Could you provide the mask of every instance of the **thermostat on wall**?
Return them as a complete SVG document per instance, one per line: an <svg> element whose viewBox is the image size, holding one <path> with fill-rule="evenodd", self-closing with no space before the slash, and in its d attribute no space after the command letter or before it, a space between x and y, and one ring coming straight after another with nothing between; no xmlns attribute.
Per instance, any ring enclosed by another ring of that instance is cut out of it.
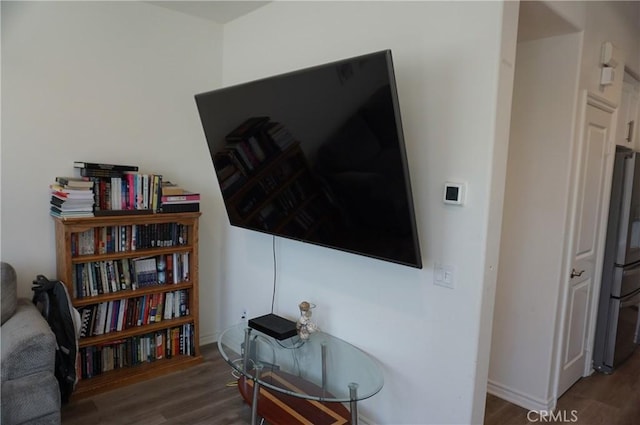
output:
<svg viewBox="0 0 640 425"><path fill-rule="evenodd" d="M444 189L444 198L443 200L445 204L462 205L464 204L464 201L466 184L462 183L446 182Z"/></svg>

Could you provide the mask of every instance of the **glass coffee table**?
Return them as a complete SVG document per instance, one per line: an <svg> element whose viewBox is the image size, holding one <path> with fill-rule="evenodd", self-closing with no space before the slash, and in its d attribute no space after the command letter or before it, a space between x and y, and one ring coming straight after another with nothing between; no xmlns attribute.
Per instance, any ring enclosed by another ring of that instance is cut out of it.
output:
<svg viewBox="0 0 640 425"><path fill-rule="evenodd" d="M240 324L224 330L218 341L218 348L225 361L240 374L238 388L245 401L251 405L251 423L256 425L259 416L271 423L283 423L342 424L358 425L357 402L372 396L380 391L384 384L382 372L376 360L358 348L340 339L319 331L311 334L309 339L303 340L296 336L283 340L278 340L249 327L245 324ZM349 403L349 411L341 403Z"/></svg>

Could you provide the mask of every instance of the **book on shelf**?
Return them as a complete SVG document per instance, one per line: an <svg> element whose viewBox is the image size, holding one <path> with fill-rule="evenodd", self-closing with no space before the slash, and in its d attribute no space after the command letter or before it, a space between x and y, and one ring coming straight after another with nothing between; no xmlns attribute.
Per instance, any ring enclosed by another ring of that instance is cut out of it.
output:
<svg viewBox="0 0 640 425"><path fill-rule="evenodd" d="M160 303L160 299L161 293L157 293L150 295L149 312L148 317L147 319L148 323L155 323L157 318L158 310Z"/></svg>
<svg viewBox="0 0 640 425"><path fill-rule="evenodd" d="M90 255L132 251L157 247L164 247L186 245L188 241L188 226L176 222L172 223L163 223L148 225L138 225L134 224L126 225L108 226L90 229L84 232L73 233L71 237L71 248L73 255Z"/></svg>
<svg viewBox="0 0 640 425"><path fill-rule="evenodd" d="M158 212L165 213L194 212L200 211L200 194L198 193L182 189L182 194L168 195L163 193L160 199L160 204Z"/></svg>
<svg viewBox="0 0 640 425"><path fill-rule="evenodd" d="M73 292L76 298L80 299L85 297L94 296L126 290L133 289L135 282L134 266L131 259L126 258L124 259L107 260L84 263L78 263L73 267L71 280Z"/></svg>
<svg viewBox="0 0 640 425"><path fill-rule="evenodd" d="M94 216L98 217L109 216L135 215L141 215L150 214L154 212L153 210L94 210Z"/></svg>
<svg viewBox="0 0 640 425"><path fill-rule="evenodd" d="M50 211L50 215L57 218L77 218L90 217L94 217L93 212L70 211L62 212L64 211L58 211L55 207L51 207Z"/></svg>
<svg viewBox="0 0 640 425"><path fill-rule="evenodd" d="M156 334L156 359L160 359L164 358L164 347L165 343L164 338L164 333L161 331L157 331Z"/></svg>
<svg viewBox="0 0 640 425"><path fill-rule="evenodd" d="M127 171L138 171L139 167L138 166L126 165L115 164L99 163L79 161L74 161L74 168L88 169L97 170L101 170L118 171L122 172Z"/></svg>
<svg viewBox="0 0 640 425"><path fill-rule="evenodd" d="M160 255L157 259L156 264L157 268L158 284L165 284L167 283L166 276L166 256L162 255Z"/></svg>
<svg viewBox="0 0 640 425"><path fill-rule="evenodd" d="M50 208L49 212L53 217L62 218L66 218L89 217L93 216L94 195L91 187L69 187L62 182L66 178L56 177L56 182L49 185L50 193Z"/></svg>
<svg viewBox="0 0 640 425"><path fill-rule="evenodd" d="M165 295L165 303L163 311L163 319L166 320L173 319L171 318L176 317L174 311L173 307L174 305L174 293L172 292L167 292Z"/></svg>
<svg viewBox="0 0 640 425"><path fill-rule="evenodd" d="M169 181L162 181L161 184L161 196L163 196L182 195L185 191L183 188L176 184Z"/></svg>
<svg viewBox="0 0 640 425"><path fill-rule="evenodd" d="M72 233L71 238L71 253L74 257L81 255L93 255L96 251L96 232L93 228L87 230L83 232L78 232Z"/></svg>
<svg viewBox="0 0 640 425"><path fill-rule="evenodd" d="M103 169L96 169L80 168L80 174L82 177L93 178L103 178L120 177L125 173L122 171Z"/></svg>
<svg viewBox="0 0 640 425"><path fill-rule="evenodd" d="M158 278L157 261L156 257L145 257L134 259L134 264L136 287L138 288L156 284L158 283Z"/></svg>
<svg viewBox="0 0 640 425"><path fill-rule="evenodd" d="M68 177L60 176L55 178L56 183L67 189L89 189L93 188L94 182L87 178L79 177Z"/></svg>
<svg viewBox="0 0 640 425"><path fill-rule="evenodd" d="M159 322L161 321L163 317L164 307L164 302L165 294L166 293L163 292L156 294L158 298L156 305L156 309L155 322Z"/></svg>
<svg viewBox="0 0 640 425"><path fill-rule="evenodd" d="M185 190L182 194L178 195L164 195L164 193L161 197L161 201L163 204L166 203L187 202L200 201L200 194L198 193L187 191Z"/></svg>
<svg viewBox="0 0 640 425"><path fill-rule="evenodd" d="M196 201L192 202L176 203L163 203L160 208L158 212L163 213L172 213L195 212L200 212L200 203Z"/></svg>
<svg viewBox="0 0 640 425"><path fill-rule="evenodd" d="M144 325L146 325L150 323L150 314L152 310L153 302L153 295L147 295L143 297L143 302L144 308L140 309L142 310L142 314L140 318L140 322Z"/></svg>
<svg viewBox="0 0 640 425"><path fill-rule="evenodd" d="M80 309L79 312L81 318L79 338L83 338L89 336L91 332L90 327L93 314L93 310L92 306L88 306Z"/></svg>
<svg viewBox="0 0 640 425"><path fill-rule="evenodd" d="M173 254L167 254L165 259L166 265L165 267L166 271L166 282L169 283L175 283L174 279L173 262Z"/></svg>
<svg viewBox="0 0 640 425"><path fill-rule="evenodd" d="M59 197L66 198L91 199L93 199L94 193L91 188L76 188L78 189L67 188L57 183L55 183L50 185L51 193Z"/></svg>
<svg viewBox="0 0 640 425"><path fill-rule="evenodd" d="M52 203L50 207L51 211L60 213L65 212L69 213L74 212L88 212L93 213L93 205L71 204L65 202L61 205L56 205Z"/></svg>
<svg viewBox="0 0 640 425"><path fill-rule="evenodd" d="M60 197L53 195L50 200L50 204L58 209L67 211L76 209L85 211L87 207L89 211L93 211L93 200L71 199L60 198Z"/></svg>
<svg viewBox="0 0 640 425"><path fill-rule="evenodd" d="M162 176L157 174L146 174L126 172L118 176L110 177L94 178L94 183L95 207L96 215L119 215L149 213L157 210L160 202L159 193L160 187L162 180Z"/></svg>
<svg viewBox="0 0 640 425"><path fill-rule="evenodd" d="M112 301L107 303L107 312L104 325L104 332L102 333L108 333L112 332L112 319L114 312L114 304L116 304Z"/></svg>
<svg viewBox="0 0 640 425"><path fill-rule="evenodd" d="M92 335L100 335L104 334L105 327L104 326L105 323L108 304L108 302L100 302L96 307L96 314L93 331Z"/></svg>
<svg viewBox="0 0 640 425"><path fill-rule="evenodd" d="M94 204L94 197L92 191L88 191L85 193L70 193L66 191L51 190L51 196L57 198L61 201L87 203Z"/></svg>
<svg viewBox="0 0 640 425"><path fill-rule="evenodd" d="M120 369L146 363L150 363L166 358L170 358L180 355L194 355L195 350L194 331L194 326L189 323L183 325L159 330L125 338L121 338L102 344L89 346L80 348L78 355L79 379L84 380L106 373L115 369Z"/></svg>
<svg viewBox="0 0 640 425"><path fill-rule="evenodd" d="M56 217L80 217L143 214L158 212L199 212L199 204L201 194L186 190L171 182L163 180L162 175L137 173L137 166L91 163L76 161L73 165L91 173L92 177L69 177L59 176L51 185L50 214ZM165 209L161 208L163 203L168 205Z"/></svg>
<svg viewBox="0 0 640 425"><path fill-rule="evenodd" d="M184 200L178 200L163 202L162 205L169 205L188 204L199 204L201 200L197 199L186 199Z"/></svg>
<svg viewBox="0 0 640 425"><path fill-rule="evenodd" d="M118 318L116 327L116 331L122 331L124 328L124 322L126 315L128 303L128 300L124 299L120 301L120 308L118 312Z"/></svg>
<svg viewBox="0 0 640 425"><path fill-rule="evenodd" d="M189 281L189 253L173 253L171 262L172 268L172 276L173 278L172 283L176 284L182 281Z"/></svg>

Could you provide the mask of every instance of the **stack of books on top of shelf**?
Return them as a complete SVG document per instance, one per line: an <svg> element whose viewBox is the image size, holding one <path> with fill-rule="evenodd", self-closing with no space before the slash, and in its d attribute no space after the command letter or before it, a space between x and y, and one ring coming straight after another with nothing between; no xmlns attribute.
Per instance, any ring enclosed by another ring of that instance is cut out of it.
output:
<svg viewBox="0 0 640 425"><path fill-rule="evenodd" d="M200 212L200 195L201 194L184 189L173 183L167 181L162 182L161 191L161 200L158 212L165 213L196 212Z"/></svg>
<svg viewBox="0 0 640 425"><path fill-rule="evenodd" d="M93 192L95 196L94 215L117 215L155 212L159 209L160 201L160 190L162 179L162 175L138 173L139 167L134 165L123 165L74 161L74 168L79 169L81 176L94 182Z"/></svg>
<svg viewBox="0 0 640 425"><path fill-rule="evenodd" d="M66 177L56 177L56 182L50 185L51 192L50 207L50 215L63 218L70 217L89 217L93 216L94 195L93 188L94 182L82 178Z"/></svg>
<svg viewBox="0 0 640 425"><path fill-rule="evenodd" d="M163 182L162 175L138 173L138 166L74 161L74 167L80 171L80 177L57 177L55 183L50 185L51 191L51 215L58 217L82 217L154 213L158 212L171 213L200 211L200 194L186 190L168 181Z"/></svg>

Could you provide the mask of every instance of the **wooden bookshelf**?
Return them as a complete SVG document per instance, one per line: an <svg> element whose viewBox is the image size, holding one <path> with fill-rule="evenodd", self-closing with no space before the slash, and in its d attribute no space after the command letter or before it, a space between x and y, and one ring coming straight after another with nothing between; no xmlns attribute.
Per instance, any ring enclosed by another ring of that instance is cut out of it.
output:
<svg viewBox="0 0 640 425"><path fill-rule="evenodd" d="M104 321L105 329L101 327L96 312L79 342L78 369L79 382L71 398L77 399L186 368L202 361L199 344L198 253L198 227L200 212L188 213L131 215L78 218L55 218L57 278L65 283L73 304L79 311L95 312L101 304L113 310L111 323ZM110 275L118 281L112 291L107 283L98 293L89 290L91 286L97 291L95 273L90 280L84 271L89 274L104 264L127 262L134 263L134 259L147 257L160 259L175 255L189 260L184 263L184 272L174 280L137 287L135 269L129 276L130 287L126 285L123 272ZM159 313L152 321L150 312L141 307L138 317L147 319L138 324L134 318L126 323L127 313L116 316L115 311L126 305L128 311L137 301L144 306L152 298L162 303L168 298L168 293L184 295L180 305L167 303L172 309L168 316ZM179 227L182 231L179 244L169 241L151 246L135 246L130 235L143 228L165 233L156 235L158 241L167 235L165 230ZM99 236L107 230L117 235L118 244L106 247ZM86 235L96 235L87 241ZM92 313L83 313L89 318Z"/></svg>

